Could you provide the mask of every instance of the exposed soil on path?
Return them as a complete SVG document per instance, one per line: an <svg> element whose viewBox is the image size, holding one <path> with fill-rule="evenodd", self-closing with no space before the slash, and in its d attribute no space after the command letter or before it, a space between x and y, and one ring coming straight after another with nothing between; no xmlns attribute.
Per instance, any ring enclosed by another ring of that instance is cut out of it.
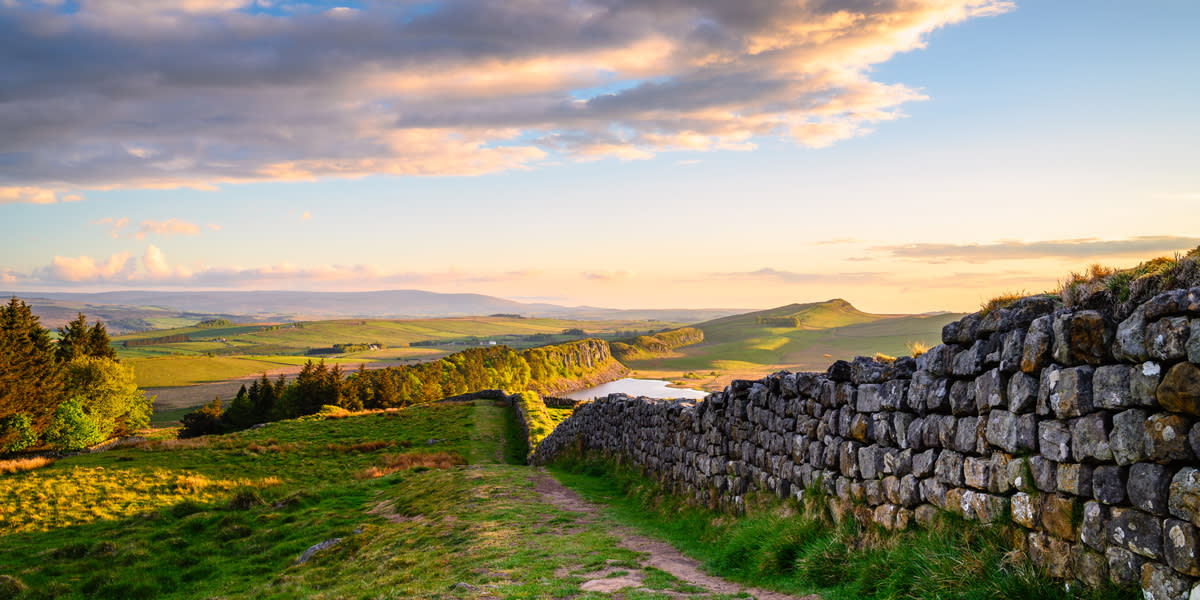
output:
<svg viewBox="0 0 1200 600"><path fill-rule="evenodd" d="M742 592L750 593L758 600L822 600L816 594L801 597L746 587L740 584L706 574L700 570L698 562L681 554L678 550L666 543L639 535L626 528L617 526L609 531L620 539L619 545L627 549L648 554L642 561L644 567L651 567L664 571L689 584L703 588L712 594L736 594ZM586 515L589 521L599 517L599 508L555 480L541 468L535 478L536 489L546 502L562 510ZM641 580L637 578L612 578L600 573L599 578L582 585L584 590L609 592L616 591L615 586L627 585L634 588Z"/></svg>

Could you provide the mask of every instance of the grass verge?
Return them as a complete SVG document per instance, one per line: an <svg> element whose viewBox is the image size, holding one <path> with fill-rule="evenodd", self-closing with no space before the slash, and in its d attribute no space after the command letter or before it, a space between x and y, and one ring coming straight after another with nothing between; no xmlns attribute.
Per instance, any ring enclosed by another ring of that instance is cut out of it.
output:
<svg viewBox="0 0 1200 600"><path fill-rule="evenodd" d="M746 515L734 516L693 506L665 491L660 484L612 461L568 458L550 467L557 479L588 499L609 506L605 513L612 519L659 536L702 563L712 573L741 583L795 594L818 593L827 600L852 599L1056 599L1121 600L1140 597L1136 591L1111 588L1085 590L1051 580L1036 571L1022 552L1011 548L1009 529L962 521L948 514L935 527L894 533L849 522L834 524L821 509L822 498L811 496L802 504L763 498L754 499Z"/></svg>

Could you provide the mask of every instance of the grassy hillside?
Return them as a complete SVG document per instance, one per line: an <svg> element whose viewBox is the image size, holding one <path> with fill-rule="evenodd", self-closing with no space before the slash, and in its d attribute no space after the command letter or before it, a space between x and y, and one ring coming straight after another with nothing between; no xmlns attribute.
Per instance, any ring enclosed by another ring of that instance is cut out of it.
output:
<svg viewBox="0 0 1200 600"><path fill-rule="evenodd" d="M33 471L0 475L0 593L17 598L465 598L486 596L504 598L587 597L580 589L589 574L606 568L640 572L641 554L620 547L608 524L547 505L535 488L543 473L504 461L519 458L509 409L480 401L337 419L292 421L227 436L148 445L68 458ZM646 586L661 590L687 590L676 579L646 567ZM301 564L297 562L307 549L330 540L339 540Z"/></svg>
<svg viewBox="0 0 1200 600"><path fill-rule="evenodd" d="M132 364L141 387L166 387L227 380L285 366L302 364L314 349L329 349L336 344L382 344L383 349L337 354L326 354L327 361L348 364L424 360L492 341L518 349L579 339L579 334L563 335L564 330L577 329L595 337L615 337L630 332L673 327L678 324L653 321L583 321L494 317L463 317L455 318L407 320L382 320L358 319L279 324L240 324L211 328L193 326L123 335L113 338L119 358ZM182 335L190 340L124 348L122 343ZM437 345L412 347L411 342L438 341Z"/></svg>
<svg viewBox="0 0 1200 600"><path fill-rule="evenodd" d="M732 379L756 377L781 369L822 370L833 360L875 354L906 355L908 342L921 342L931 345L939 343L942 325L962 316L955 314L923 315L882 315L862 312L844 300L836 299L824 302L792 305L718 319L692 326L704 332L704 342L678 349L670 356L628 361L628 365L640 375L677 379L688 376L684 383L719 390ZM778 323L794 323L798 326L779 326Z"/></svg>

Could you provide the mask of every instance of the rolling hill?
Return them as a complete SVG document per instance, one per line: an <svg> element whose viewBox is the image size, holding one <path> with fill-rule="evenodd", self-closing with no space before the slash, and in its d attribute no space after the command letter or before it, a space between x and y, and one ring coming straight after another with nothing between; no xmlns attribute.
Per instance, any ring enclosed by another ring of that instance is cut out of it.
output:
<svg viewBox="0 0 1200 600"><path fill-rule="evenodd" d="M676 379L687 376L689 386L699 384L707 389L718 390L735 378L757 377L780 369L799 370L823 370L833 360L880 352L892 355L909 355L906 344L915 342L930 345L938 343L942 326L962 315L950 313L907 315L872 314L861 311L842 298L805 304L792 304L776 308L719 318L691 326L704 331L704 342L680 348L668 356L629 361L628 365L640 375Z"/></svg>

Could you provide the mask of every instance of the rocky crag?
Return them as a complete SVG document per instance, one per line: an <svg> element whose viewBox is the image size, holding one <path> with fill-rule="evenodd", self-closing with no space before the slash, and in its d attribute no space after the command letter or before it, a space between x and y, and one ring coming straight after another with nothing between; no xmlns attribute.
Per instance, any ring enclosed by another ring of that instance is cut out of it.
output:
<svg viewBox="0 0 1200 600"><path fill-rule="evenodd" d="M573 448L603 452L631 462L697 502L737 510L751 490L787 497L819 485L835 515L894 528L927 522L943 509L986 522L1009 519L1025 533L1020 537L1034 563L1054 576L1095 585L1108 579L1122 585L1138 585L1150 599L1200 598L1200 317L1199 287L1160 293L1134 306L1090 304L1065 309L1057 298L1038 295L986 313L975 313L944 327L943 342L919 357L883 362L865 358L834 363L825 373L778 373L757 381L739 381L699 402L673 402L616 395L581 406L537 447L532 460L542 464Z"/></svg>

